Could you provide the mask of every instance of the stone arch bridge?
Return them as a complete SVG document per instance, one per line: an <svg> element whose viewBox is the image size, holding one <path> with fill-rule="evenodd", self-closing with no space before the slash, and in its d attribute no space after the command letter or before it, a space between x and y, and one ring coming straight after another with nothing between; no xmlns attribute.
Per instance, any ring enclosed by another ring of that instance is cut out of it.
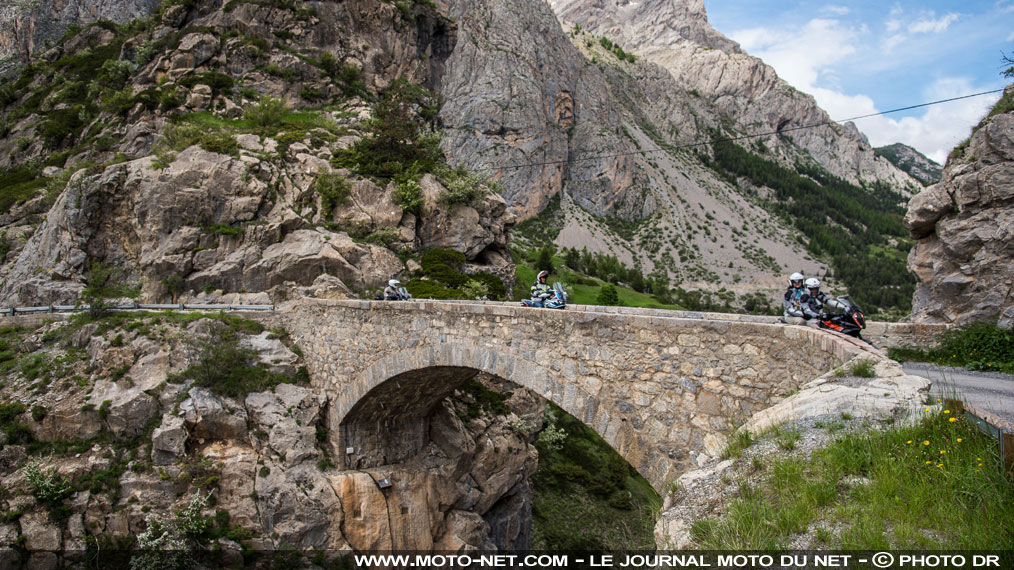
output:
<svg viewBox="0 0 1014 570"><path fill-rule="evenodd" d="M857 340L816 329L778 324L774 318L573 305L562 311L525 308L511 304L434 301L392 302L345 300L300 300L277 314L303 351L314 385L328 394L331 443L347 468L366 468L395 463L415 455L427 441L427 417L436 404L481 371L537 392L594 429L658 490L667 480L696 465L697 459L720 454L732 425L792 393L802 384L855 357L885 358L880 352ZM867 332L881 345L919 344L939 330L933 325L873 323Z"/></svg>

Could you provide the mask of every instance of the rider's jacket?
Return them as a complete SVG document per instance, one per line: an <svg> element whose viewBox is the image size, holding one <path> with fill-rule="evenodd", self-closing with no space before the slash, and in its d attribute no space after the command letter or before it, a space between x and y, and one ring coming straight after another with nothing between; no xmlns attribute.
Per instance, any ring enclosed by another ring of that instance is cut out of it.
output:
<svg viewBox="0 0 1014 570"><path fill-rule="evenodd" d="M808 319L819 318L825 304L831 305L833 307L838 307L843 306L835 299L828 296L820 290L816 295L810 295L808 291L800 299L804 317Z"/></svg>
<svg viewBox="0 0 1014 570"><path fill-rule="evenodd" d="M386 300L395 300L400 299L401 295L399 289L399 288L388 285L384 291L384 296Z"/></svg>
<svg viewBox="0 0 1014 570"><path fill-rule="evenodd" d="M807 292L805 288L801 287L794 287L790 285L786 291L784 297L784 316L800 317L804 316L801 299Z"/></svg>
<svg viewBox="0 0 1014 570"><path fill-rule="evenodd" d="M531 296L533 299L540 298L543 293L552 294L552 288L546 283L537 282L532 285L531 290Z"/></svg>

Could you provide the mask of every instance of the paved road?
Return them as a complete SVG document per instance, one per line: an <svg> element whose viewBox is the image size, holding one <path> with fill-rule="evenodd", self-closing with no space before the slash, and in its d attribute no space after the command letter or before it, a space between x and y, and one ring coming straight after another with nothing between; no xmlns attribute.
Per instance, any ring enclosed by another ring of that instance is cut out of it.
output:
<svg viewBox="0 0 1014 570"><path fill-rule="evenodd" d="M932 393L938 396L955 397L965 400L972 405L985 411L993 413L1014 424L1014 375L994 373L969 371L963 368L946 367L923 363L905 363L903 367L906 373L923 377L933 381Z"/></svg>

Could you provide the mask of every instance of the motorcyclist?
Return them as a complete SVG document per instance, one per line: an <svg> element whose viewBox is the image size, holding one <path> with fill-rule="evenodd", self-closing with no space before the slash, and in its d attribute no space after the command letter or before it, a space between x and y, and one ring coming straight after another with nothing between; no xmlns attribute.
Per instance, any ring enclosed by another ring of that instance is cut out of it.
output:
<svg viewBox="0 0 1014 570"><path fill-rule="evenodd" d="M399 287L401 281L394 279L388 280L388 286L384 290L384 300L405 300L405 295L401 291Z"/></svg>
<svg viewBox="0 0 1014 570"><path fill-rule="evenodd" d="M800 302L805 319L815 321L820 318L823 313L825 305L837 308L845 308L842 303L820 291L820 281L815 278L810 278L805 281L807 292L801 297Z"/></svg>
<svg viewBox="0 0 1014 570"><path fill-rule="evenodd" d="M553 295L553 290L547 283L549 271L543 270L538 273L536 281L531 288L531 298L534 306L542 307L545 300Z"/></svg>
<svg viewBox="0 0 1014 570"><path fill-rule="evenodd" d="M805 323L805 317L802 306L801 299L806 292L803 286L804 282L804 277L801 273L797 272L789 276L789 286L784 295L784 312L781 321L786 323L801 324Z"/></svg>

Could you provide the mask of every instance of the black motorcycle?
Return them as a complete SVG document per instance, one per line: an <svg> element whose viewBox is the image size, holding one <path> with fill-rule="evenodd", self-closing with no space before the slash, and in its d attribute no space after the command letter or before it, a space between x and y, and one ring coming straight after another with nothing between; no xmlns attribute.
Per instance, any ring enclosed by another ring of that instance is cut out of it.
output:
<svg viewBox="0 0 1014 570"><path fill-rule="evenodd" d="M862 310L849 296L845 295L837 298L840 304L844 306L844 312L834 315L822 314L818 322L818 327L832 330L869 342L861 337L861 331L866 328L865 316Z"/></svg>

